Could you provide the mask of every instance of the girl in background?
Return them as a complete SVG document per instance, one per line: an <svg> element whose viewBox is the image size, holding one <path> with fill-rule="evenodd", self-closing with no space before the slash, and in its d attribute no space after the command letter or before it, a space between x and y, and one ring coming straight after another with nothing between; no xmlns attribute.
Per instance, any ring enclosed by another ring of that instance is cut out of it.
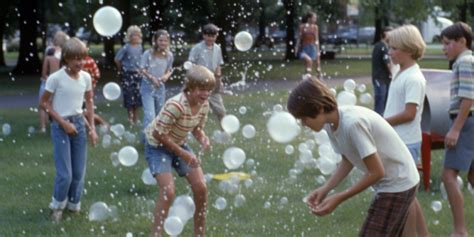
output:
<svg viewBox="0 0 474 237"><path fill-rule="evenodd" d="M141 80L140 67L140 60L142 53L142 33L139 27L134 24L127 29L127 36L126 38L127 42L118 52L115 58L115 62L121 76L121 82L124 102L123 105L128 111L128 119L131 124L135 124L138 119L138 110L142 105L140 93L140 84Z"/></svg>

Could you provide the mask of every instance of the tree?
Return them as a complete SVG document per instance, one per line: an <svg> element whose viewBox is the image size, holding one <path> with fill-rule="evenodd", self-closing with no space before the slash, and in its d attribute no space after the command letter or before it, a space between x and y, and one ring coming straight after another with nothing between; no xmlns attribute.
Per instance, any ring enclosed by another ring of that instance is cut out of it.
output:
<svg viewBox="0 0 474 237"><path fill-rule="evenodd" d="M295 53L295 26L296 10L295 1L293 0L283 0L283 3L285 11L286 31L286 44L285 59L294 59L296 58Z"/></svg>
<svg viewBox="0 0 474 237"><path fill-rule="evenodd" d="M12 4L12 2L11 1L7 1L3 6L4 7L0 8L0 45L3 45L4 36L6 35L6 25L9 24L8 21L9 18L8 17L10 10L11 10L10 7ZM0 49L0 66L6 66L3 48L1 51Z"/></svg>
<svg viewBox="0 0 474 237"><path fill-rule="evenodd" d="M39 73L41 65L40 60L38 56L37 44L36 40L38 35L38 31L37 30L39 18L38 17L38 0L20 0L19 9L20 17L19 21L20 37L20 43L19 54L17 64L13 71L14 74L35 74Z"/></svg>

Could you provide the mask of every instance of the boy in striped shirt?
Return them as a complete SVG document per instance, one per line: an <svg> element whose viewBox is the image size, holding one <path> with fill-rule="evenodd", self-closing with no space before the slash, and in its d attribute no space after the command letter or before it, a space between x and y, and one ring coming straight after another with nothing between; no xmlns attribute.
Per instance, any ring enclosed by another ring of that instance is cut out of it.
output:
<svg viewBox="0 0 474 237"><path fill-rule="evenodd" d="M152 174L155 178L159 186L159 195L156 202L154 221L151 231L151 236L161 236L165 219L174 198L175 186L171 169L175 169L179 176L185 176L192 189L196 208L194 216L194 236L205 236L205 221L207 202L207 189L204 178L203 172L200 166L200 162L186 142L190 131L201 145L201 150L207 149L209 145L209 140L203 129L208 116L209 108L208 98L215 85L216 81L213 73L203 66L195 65L186 73L186 81L182 92L167 100L157 117L144 129L147 140L145 147L145 156Z"/></svg>

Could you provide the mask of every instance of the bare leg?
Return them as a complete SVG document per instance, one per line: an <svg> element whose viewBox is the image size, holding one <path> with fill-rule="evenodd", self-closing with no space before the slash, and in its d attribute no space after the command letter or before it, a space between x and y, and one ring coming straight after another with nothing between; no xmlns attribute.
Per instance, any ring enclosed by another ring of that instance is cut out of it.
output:
<svg viewBox="0 0 474 237"><path fill-rule="evenodd" d="M452 169L448 168L444 168L442 175L442 180L445 186L451 208L451 211L453 216L453 220L454 228L451 236L461 237L468 236L467 230L465 226L464 213L464 200L463 195L458 187L457 178L459 171Z"/></svg>
<svg viewBox="0 0 474 237"><path fill-rule="evenodd" d="M158 183L159 187L159 195L156 201L156 204L154 216L154 221L151 230L150 237L161 237L162 235L163 225L166 217L167 217L169 209L174 198L175 192L175 187L173 177L171 173L164 173L162 174L157 174L155 177Z"/></svg>
<svg viewBox="0 0 474 237"><path fill-rule="evenodd" d="M192 169L188 175L187 179L191 186L193 193L194 200L196 207L196 211L194 215L194 237L205 237L205 226L207 206L207 188L202 170L199 166L198 168Z"/></svg>
<svg viewBox="0 0 474 237"><path fill-rule="evenodd" d="M303 53L302 56L303 54L303 59L305 63L305 72L307 73L311 73L312 69L313 62L311 58L306 54Z"/></svg>
<svg viewBox="0 0 474 237"><path fill-rule="evenodd" d="M415 206L414 207L416 216L416 233L421 237L428 237L430 236L423 213L421 206L417 198L415 196L414 202L411 204Z"/></svg>
<svg viewBox="0 0 474 237"><path fill-rule="evenodd" d="M413 200L408 210L407 221L406 219L405 225L403 229L403 236L409 237L412 236L416 236L416 217L415 200Z"/></svg>
<svg viewBox="0 0 474 237"><path fill-rule="evenodd" d="M129 108L128 111L128 119L130 124L133 125L134 123L134 108L132 107L133 108Z"/></svg>

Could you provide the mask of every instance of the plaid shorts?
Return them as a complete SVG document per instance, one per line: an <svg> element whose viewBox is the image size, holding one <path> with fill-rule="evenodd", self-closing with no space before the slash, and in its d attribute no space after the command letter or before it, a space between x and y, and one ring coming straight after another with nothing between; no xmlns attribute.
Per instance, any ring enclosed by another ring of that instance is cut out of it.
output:
<svg viewBox="0 0 474 237"><path fill-rule="evenodd" d="M395 193L377 193L372 202L368 212L368 216L367 216L360 232L358 236L368 236L372 237L377 236L401 236L407 219L408 211L409 207L414 199L415 198L418 185L406 191Z"/></svg>

